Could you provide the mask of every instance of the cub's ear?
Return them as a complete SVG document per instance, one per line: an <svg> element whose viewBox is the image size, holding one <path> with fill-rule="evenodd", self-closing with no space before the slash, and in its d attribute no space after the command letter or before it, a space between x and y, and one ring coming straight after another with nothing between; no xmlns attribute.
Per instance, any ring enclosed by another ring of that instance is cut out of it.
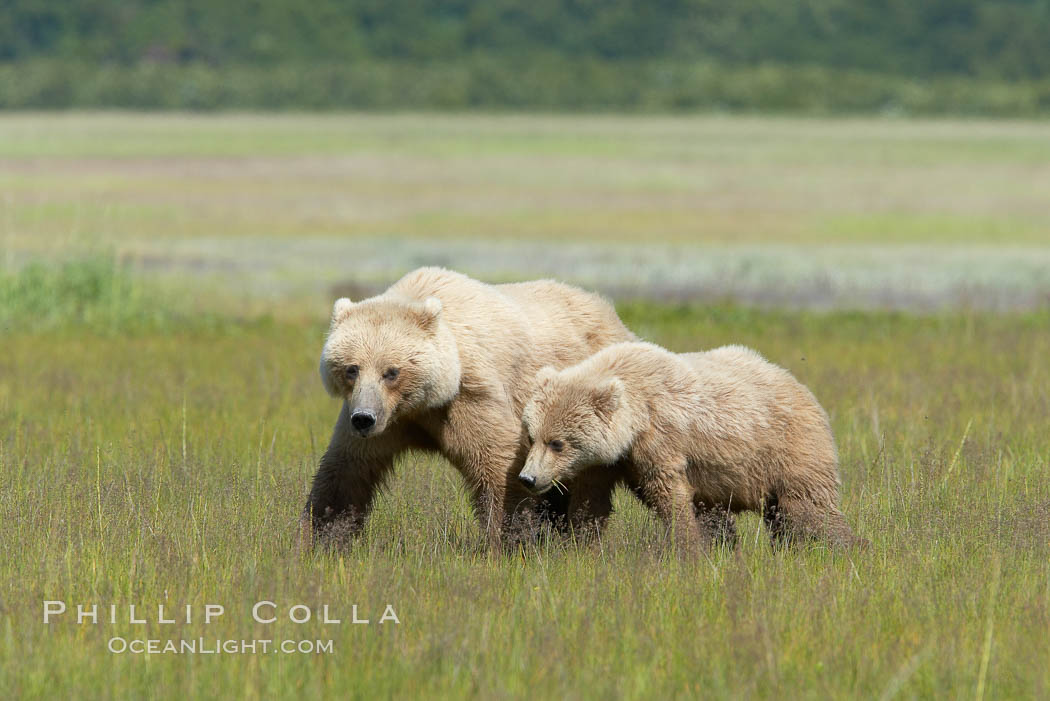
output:
<svg viewBox="0 0 1050 701"><path fill-rule="evenodd" d="M421 305L416 305L420 325L424 328L431 328L438 319L443 309L443 305L440 299L432 296L425 299Z"/></svg>
<svg viewBox="0 0 1050 701"><path fill-rule="evenodd" d="M558 372L553 366L548 365L541 368L536 375L534 381L536 387L541 389L549 385Z"/></svg>
<svg viewBox="0 0 1050 701"><path fill-rule="evenodd" d="M331 322L333 326L345 319L355 304L348 298L344 297L336 300L333 307Z"/></svg>
<svg viewBox="0 0 1050 701"><path fill-rule="evenodd" d="M539 427L542 408L549 396L551 383L558 371L553 366L544 366L537 373L534 378L531 396L524 408L522 417L524 426L529 433Z"/></svg>
<svg viewBox="0 0 1050 701"><path fill-rule="evenodd" d="M604 420L609 420L618 408L622 406L625 393L625 386L619 378L614 377L599 384L592 393L592 405L597 415Z"/></svg>

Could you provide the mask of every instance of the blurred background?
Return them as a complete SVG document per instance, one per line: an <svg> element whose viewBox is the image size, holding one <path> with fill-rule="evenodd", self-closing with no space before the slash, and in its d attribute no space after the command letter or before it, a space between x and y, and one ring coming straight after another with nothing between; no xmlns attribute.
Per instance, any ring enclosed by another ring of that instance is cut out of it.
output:
<svg viewBox="0 0 1050 701"><path fill-rule="evenodd" d="M824 112L955 113L1013 116L1046 114L1050 109L1050 5L1044 0L789 0L740 0L729 4L712 0L535 0L321 0L305 3L289 0L127 0L119 3L102 0L5 0L0 18L0 59L4 64L0 106L17 108L322 109L511 109L633 111L730 110L799 110Z"/></svg>
<svg viewBox="0 0 1050 701"><path fill-rule="evenodd" d="M103 255L163 283L189 279L196 295L217 289L214 301L236 308L315 305L335 294L367 295L421 263L446 265L491 280L555 276L597 288L619 299L730 301L762 306L1027 309L1050 302L1050 0L904 2L894 0L588 1L266 0L4 1L0 15L0 227L8 273L34 261Z"/></svg>

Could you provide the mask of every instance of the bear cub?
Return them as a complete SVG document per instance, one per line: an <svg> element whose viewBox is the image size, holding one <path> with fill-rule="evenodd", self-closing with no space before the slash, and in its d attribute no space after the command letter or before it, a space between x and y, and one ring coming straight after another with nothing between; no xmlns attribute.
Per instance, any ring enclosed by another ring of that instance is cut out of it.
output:
<svg viewBox="0 0 1050 701"><path fill-rule="evenodd" d="M685 550L695 550L733 534L733 514L744 511L760 512L774 543L820 538L833 546L863 545L865 541L854 536L838 506L839 489L838 460L828 417L811 392L786 371L744 347L728 346L706 352L676 354L650 343L632 342L611 345L577 364L559 371L547 366L538 372L533 394L522 415L528 454L518 479L535 494L541 494L572 479L568 521L581 536L600 530L611 509L611 491L624 482L662 519Z"/></svg>

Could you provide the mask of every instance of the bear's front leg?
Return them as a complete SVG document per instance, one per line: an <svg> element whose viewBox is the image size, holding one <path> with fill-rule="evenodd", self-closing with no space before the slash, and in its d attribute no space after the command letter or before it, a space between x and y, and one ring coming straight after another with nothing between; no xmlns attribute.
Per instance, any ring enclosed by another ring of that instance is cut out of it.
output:
<svg viewBox="0 0 1050 701"><path fill-rule="evenodd" d="M472 499L476 516L490 548L498 548L502 541L503 529L505 493L503 487L485 481L473 490Z"/></svg>
<svg viewBox="0 0 1050 701"><path fill-rule="evenodd" d="M493 474L474 490L474 504L479 523L491 548L497 549L530 539L534 536L539 526L540 518L536 509L536 498L523 489L517 481L517 473L512 470L508 471L504 464L495 463L488 469L502 472L502 475Z"/></svg>
<svg viewBox="0 0 1050 701"><path fill-rule="evenodd" d="M697 497L694 497L694 510L698 525L706 538L714 545L725 547L731 550L736 548L738 541L734 515L730 509L721 505L708 506Z"/></svg>
<svg viewBox="0 0 1050 701"><path fill-rule="evenodd" d="M684 459L638 466L641 472L639 484L644 500L652 506L674 540L682 554L689 556L695 555L710 546L710 539L699 527L694 509L694 490L686 477L685 469L686 463Z"/></svg>
<svg viewBox="0 0 1050 701"><path fill-rule="evenodd" d="M392 443L389 437L378 437L374 439L355 439L349 433L348 411L344 404L331 440L314 477L309 495L300 520L300 548L310 548L318 539L337 540L360 533L371 510L375 495L393 466L396 440Z"/></svg>
<svg viewBox="0 0 1050 701"><path fill-rule="evenodd" d="M569 500L568 519L572 536L580 543L587 543L599 538L613 509L612 496L619 477L615 469L610 466L598 466L585 471L572 481Z"/></svg>
<svg viewBox="0 0 1050 701"><path fill-rule="evenodd" d="M448 408L440 435L440 443L443 454L460 472L470 489L475 513L490 545L495 548L515 542L525 530L535 527L538 516L536 512L536 499L525 490L517 478L523 466L525 453L521 438L521 422L507 401L493 397L499 388L491 388L486 392L477 389L464 394Z"/></svg>
<svg viewBox="0 0 1050 701"><path fill-rule="evenodd" d="M322 460L314 479L300 522L300 531L304 546L312 546L317 538L335 540L360 533L371 510L374 499L386 473L392 465L392 460L382 464L374 462L369 464L346 457L335 459L329 457Z"/></svg>

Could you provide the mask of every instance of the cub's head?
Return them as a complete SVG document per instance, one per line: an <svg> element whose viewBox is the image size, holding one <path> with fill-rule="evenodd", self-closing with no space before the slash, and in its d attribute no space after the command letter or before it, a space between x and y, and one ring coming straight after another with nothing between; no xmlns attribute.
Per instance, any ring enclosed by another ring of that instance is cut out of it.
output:
<svg viewBox="0 0 1050 701"><path fill-rule="evenodd" d="M534 392L523 412L523 426L530 445L527 459L518 479L536 494L546 492L558 481L570 480L587 467L614 463L629 446L631 438L625 417L625 388L621 380L615 377L593 378L582 376L572 369L559 372L547 366L537 373Z"/></svg>
<svg viewBox="0 0 1050 701"><path fill-rule="evenodd" d="M423 409L441 406L451 401L458 391L460 380L460 362L454 336L442 319L442 303L436 296L419 301L380 296L355 304L345 297L334 304L330 331L319 361L321 378L327 392L346 401L352 430L361 437L377 436L398 418Z"/></svg>

